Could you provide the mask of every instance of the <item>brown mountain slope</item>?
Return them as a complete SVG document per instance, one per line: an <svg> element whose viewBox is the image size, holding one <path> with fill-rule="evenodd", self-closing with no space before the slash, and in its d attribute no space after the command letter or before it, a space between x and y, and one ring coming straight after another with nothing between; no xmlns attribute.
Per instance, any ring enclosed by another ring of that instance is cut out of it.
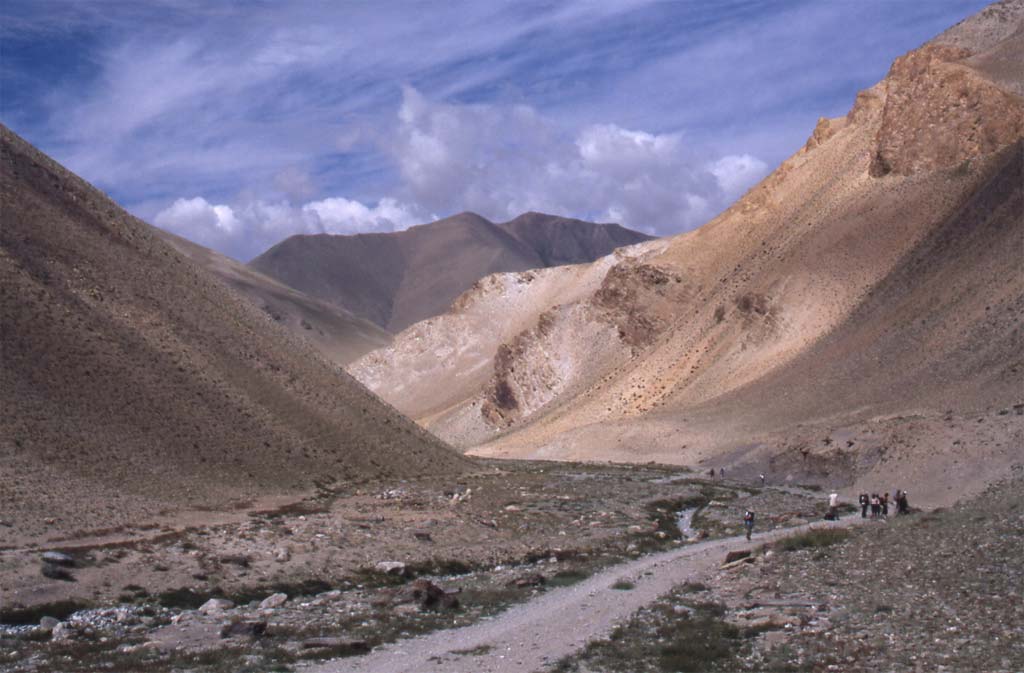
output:
<svg viewBox="0 0 1024 673"><path fill-rule="evenodd" d="M310 342L331 361L344 366L373 350L386 346L391 342L391 335L373 323L355 316L341 308L306 295L219 253L157 228L157 233L178 251L209 272L241 295L247 298L295 335Z"/></svg>
<svg viewBox="0 0 1024 673"><path fill-rule="evenodd" d="M483 454L727 464L750 474L773 469L788 478L818 478L843 483L885 470L949 481L965 474L964 462L990 476L1021 457L1022 416L1003 412L1024 401L1021 323L1024 239L1019 158L1024 127L1024 101L988 68L990 63L1024 62L1019 37L1024 2L1008 2L965 23L895 62L885 81L860 94L846 118L820 121L808 143L730 209L695 232L635 247L633 254L569 273L555 268L538 291L523 290L515 308L500 313L525 328L509 338L493 331L476 340L476 351L490 356L484 385L436 409L410 393L386 364L392 352L409 359L440 358L445 343L466 337L458 313L431 320L432 334L400 335L393 346L354 363L352 372L441 435ZM486 289L508 281L489 279L459 302L485 315L491 299ZM455 366L431 373L434 389L455 390L467 374ZM919 419L912 433L899 417ZM983 421L969 425L964 419L976 413Z"/></svg>
<svg viewBox="0 0 1024 673"><path fill-rule="evenodd" d="M395 333L414 323L444 312L456 297L482 277L496 272L521 271L558 264L588 262L611 252L614 248L650 238L615 225L601 225L530 212L509 222L497 225L473 213L463 213L435 222L388 234L293 236L251 261L251 267L307 294L342 307Z"/></svg>
<svg viewBox="0 0 1024 673"><path fill-rule="evenodd" d="M315 482L467 469L467 461L384 404L338 368L327 363L309 346L292 338L264 312L240 298L165 243L151 227L127 214L94 188L56 164L4 127L0 127L0 385L0 518L15 527L5 534L5 544L76 532L134 524L187 508L220 508L262 497L309 491Z"/></svg>

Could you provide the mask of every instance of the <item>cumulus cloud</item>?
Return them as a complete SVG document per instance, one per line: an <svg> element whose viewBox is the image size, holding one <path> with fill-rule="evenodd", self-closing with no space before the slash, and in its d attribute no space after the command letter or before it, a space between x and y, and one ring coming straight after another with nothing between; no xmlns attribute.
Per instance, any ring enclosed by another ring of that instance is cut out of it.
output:
<svg viewBox="0 0 1024 673"><path fill-rule="evenodd" d="M290 235L318 233L346 234L400 230L435 218L432 213L449 214L470 209L498 222L531 210L617 223L653 234L665 235L696 227L726 207L767 172L767 164L750 154L705 157L691 149L682 133L656 133L624 128L612 123L593 124L568 132L527 105L461 105L432 102L413 87L405 87L391 138L383 146L400 175L399 187L372 206L339 195L294 205L312 192L310 177L296 169L281 172L275 184L290 199L254 198L237 205L212 204L200 197L178 200L155 216L155 224L243 260L251 258Z"/></svg>
<svg viewBox="0 0 1024 673"><path fill-rule="evenodd" d="M424 221L424 216L414 208L387 197L372 207L341 197L334 197L295 206L288 201L271 202L256 200L234 206L210 203L202 197L178 199L155 216L154 222L157 226L244 261L251 259L287 237L298 234L349 234L361 232L384 232L402 229Z"/></svg>
<svg viewBox="0 0 1024 673"><path fill-rule="evenodd" d="M528 106L456 105L431 102L414 88L405 87L396 130L390 149L411 200L435 212L472 210L499 221L529 210L615 221L629 227L660 234L672 233L698 226L767 173L767 164L748 154L707 159L692 151L681 133L652 133L607 123L588 125L570 134Z"/></svg>

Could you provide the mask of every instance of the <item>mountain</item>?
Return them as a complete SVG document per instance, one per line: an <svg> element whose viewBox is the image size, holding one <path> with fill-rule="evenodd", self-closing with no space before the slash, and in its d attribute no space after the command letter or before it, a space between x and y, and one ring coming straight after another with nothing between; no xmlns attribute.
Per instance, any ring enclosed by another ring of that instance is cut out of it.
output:
<svg viewBox="0 0 1024 673"><path fill-rule="evenodd" d="M998 3L895 61L884 81L859 94L845 118L821 119L805 145L724 213L694 232L635 246L585 266L490 276L459 298L450 312L407 330L389 348L371 353L349 367L357 378L444 438L481 455L575 459L648 461L727 466L738 476L768 472L775 478L890 490L895 480L929 489L977 488L1019 461L1024 432L1024 279L1023 70L1024 2Z"/></svg>
<svg viewBox="0 0 1024 673"><path fill-rule="evenodd" d="M174 512L246 506L270 498L301 493L338 480L466 471L467 460L396 412L269 317L167 244L155 229L127 214L107 197L42 154L5 127L0 127L0 409L0 517L9 525L4 544L27 543L49 537L143 523Z"/></svg>
<svg viewBox="0 0 1024 673"><path fill-rule="evenodd" d="M338 306L396 333L416 322L444 312L458 296L480 278L495 273L593 261L619 247L647 240L651 237L611 224L599 224L530 212L509 222L495 224L476 214L466 212L400 232L380 234L292 236L250 262L251 267L309 295Z"/></svg>
<svg viewBox="0 0 1024 673"><path fill-rule="evenodd" d="M344 366L373 350L389 345L392 338L390 334L371 322L357 317L341 308L306 295L250 268L246 265L168 232L158 229L157 233L179 252L210 273L237 293L247 298L295 335L307 340L331 361Z"/></svg>

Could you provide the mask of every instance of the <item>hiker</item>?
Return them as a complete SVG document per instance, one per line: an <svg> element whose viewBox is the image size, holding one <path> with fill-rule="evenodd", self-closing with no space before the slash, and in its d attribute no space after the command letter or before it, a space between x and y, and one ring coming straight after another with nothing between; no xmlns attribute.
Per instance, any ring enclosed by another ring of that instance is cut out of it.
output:
<svg viewBox="0 0 1024 673"><path fill-rule="evenodd" d="M753 511L749 510L746 510L743 518L744 524L746 531L746 539L749 541L751 538L752 530L754 526L755 515Z"/></svg>
<svg viewBox="0 0 1024 673"><path fill-rule="evenodd" d="M861 507L861 514L862 518L867 518L867 510L870 503L869 497L867 493L861 493L859 497L859 503Z"/></svg>
<svg viewBox="0 0 1024 673"><path fill-rule="evenodd" d="M900 498L897 504L901 514L909 514L909 506L907 498L907 491L901 491Z"/></svg>
<svg viewBox="0 0 1024 673"><path fill-rule="evenodd" d="M893 500L894 504L896 508L895 514L900 516L901 512L899 505L902 492L901 489L896 489Z"/></svg>
<svg viewBox="0 0 1024 673"><path fill-rule="evenodd" d="M760 479L762 487L765 486L766 479L766 475L763 473L760 474Z"/></svg>
<svg viewBox="0 0 1024 673"><path fill-rule="evenodd" d="M839 495L834 492L829 495L829 505L828 512L826 519L833 521L838 519L838 501Z"/></svg>
<svg viewBox="0 0 1024 673"><path fill-rule="evenodd" d="M880 497L876 494L871 494L870 500L871 514L871 519L878 519L880 512Z"/></svg>
<svg viewBox="0 0 1024 673"><path fill-rule="evenodd" d="M713 468L712 467L709 471L709 477L712 479L714 479L715 475L715 469Z"/></svg>
<svg viewBox="0 0 1024 673"><path fill-rule="evenodd" d="M720 468L719 471L719 477L723 479L724 479L724 468Z"/></svg>
<svg viewBox="0 0 1024 673"><path fill-rule="evenodd" d="M883 497L881 501L882 513L882 518L887 520L889 505L889 494L890 493L886 492Z"/></svg>

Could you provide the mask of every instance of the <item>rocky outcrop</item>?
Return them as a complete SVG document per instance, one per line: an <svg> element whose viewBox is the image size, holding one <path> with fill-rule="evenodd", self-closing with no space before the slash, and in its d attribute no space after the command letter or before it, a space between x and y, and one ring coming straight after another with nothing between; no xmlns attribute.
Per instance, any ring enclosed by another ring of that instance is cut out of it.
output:
<svg viewBox="0 0 1024 673"><path fill-rule="evenodd" d="M871 176L878 177L890 174L907 175L939 169L957 167L974 158L991 153L1024 135L1024 100L990 82L961 62L972 54L966 48L932 43L895 60L885 82L885 102L870 170Z"/></svg>

